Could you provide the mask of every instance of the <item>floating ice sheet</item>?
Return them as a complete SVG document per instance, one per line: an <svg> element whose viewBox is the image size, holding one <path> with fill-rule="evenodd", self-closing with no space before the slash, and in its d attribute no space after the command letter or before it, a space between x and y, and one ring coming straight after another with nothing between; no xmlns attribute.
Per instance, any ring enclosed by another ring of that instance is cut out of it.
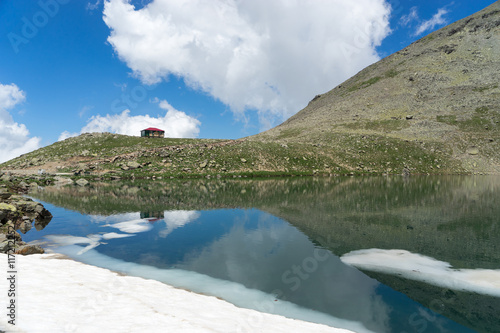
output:
<svg viewBox="0 0 500 333"><path fill-rule="evenodd" d="M366 249L362 250L353 251L342 256L341 259L344 263L351 265L363 270L371 271L401 276L405 278L432 284L440 287L478 293L500 297L500 270L482 269L454 269L449 263L437 260L433 258L403 250Z"/></svg>

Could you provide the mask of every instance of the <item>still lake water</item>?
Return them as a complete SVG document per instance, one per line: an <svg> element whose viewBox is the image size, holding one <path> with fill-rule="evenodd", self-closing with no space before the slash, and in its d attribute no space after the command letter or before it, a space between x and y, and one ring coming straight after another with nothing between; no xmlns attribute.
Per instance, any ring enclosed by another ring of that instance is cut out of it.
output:
<svg viewBox="0 0 500 333"><path fill-rule="evenodd" d="M179 287L219 297L239 306L363 332L500 332L500 287L484 283L500 275L500 177L442 177L299 178L256 180L131 181L96 184L86 188L75 187L49 188L30 193L31 197L42 202L55 218L41 231L32 230L23 236L23 240L43 242L44 246L83 262L128 274L155 279ZM240 328L251 333L258 324L258 318L249 318Z"/></svg>

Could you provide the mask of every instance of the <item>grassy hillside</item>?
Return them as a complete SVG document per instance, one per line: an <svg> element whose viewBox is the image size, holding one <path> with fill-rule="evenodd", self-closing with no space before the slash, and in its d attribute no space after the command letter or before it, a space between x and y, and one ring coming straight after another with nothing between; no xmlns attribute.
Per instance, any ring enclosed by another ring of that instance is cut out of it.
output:
<svg viewBox="0 0 500 333"><path fill-rule="evenodd" d="M414 142L407 142L391 138L384 138L374 135L345 135L333 139L330 145L293 141L287 143L244 139L236 140L166 139L153 139L103 133L91 133L64 140L19 157L0 165L1 170L13 170L20 173L35 174L41 169L51 174L64 173L82 176L106 178L115 177L133 178L144 177L170 177L181 178L215 176L231 177L238 176L340 174L401 173L410 165L413 173L452 173L461 170L450 158L452 153L443 143L428 143L424 146ZM349 148L345 149L341 144L346 144Z"/></svg>
<svg viewBox="0 0 500 333"><path fill-rule="evenodd" d="M410 173L500 173L500 3L497 2L482 11L430 34L400 51L368 67L350 79L325 94L314 97L307 107L277 127L255 136L239 140L155 139L109 134L86 134L57 143L17 158L0 165L0 170L20 170L25 173L36 173L40 168L50 172L75 172L80 175L93 174L99 177L197 177L204 176L329 174Z"/></svg>
<svg viewBox="0 0 500 333"><path fill-rule="evenodd" d="M320 149L314 150L311 144L293 143L287 145L270 142L259 142L244 140L164 139L141 138L107 133L91 133L61 141L9 161L1 165L2 170L14 170L21 173L32 174L42 169L50 173L64 173L103 178L118 177L132 178L153 176L183 178L207 176L276 175L288 174L292 175L313 174L324 172L349 173L348 169L337 164L330 156Z"/></svg>

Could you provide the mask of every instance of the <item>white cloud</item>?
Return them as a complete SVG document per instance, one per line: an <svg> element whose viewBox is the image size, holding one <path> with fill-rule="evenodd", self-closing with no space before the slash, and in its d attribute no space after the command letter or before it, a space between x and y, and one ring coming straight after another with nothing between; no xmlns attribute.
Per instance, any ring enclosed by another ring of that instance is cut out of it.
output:
<svg viewBox="0 0 500 333"><path fill-rule="evenodd" d="M58 141L62 141L66 139L71 137L75 137L79 135L81 133L72 132L74 133L72 133L68 131L63 131L60 135L58 139Z"/></svg>
<svg viewBox="0 0 500 333"><path fill-rule="evenodd" d="M21 90L14 84L6 85L0 84L0 109L9 109L22 102L24 102L25 98L25 93Z"/></svg>
<svg viewBox="0 0 500 333"><path fill-rule="evenodd" d="M404 26L408 26L411 22L420 20L417 12L417 7L415 6L410 9L410 13L407 15L405 15L401 16L399 23Z"/></svg>
<svg viewBox="0 0 500 333"><path fill-rule="evenodd" d="M166 111L164 116L153 117L149 115L143 115L131 116L128 109L119 114L116 114L103 116L99 115L89 118L88 123L82 128L80 133L93 132L109 132L135 136L139 136L141 130L150 127L155 127L165 130L165 137L180 138L193 138L198 136L201 122L195 118L188 115L184 112L177 110L173 107L165 100L156 100L160 108ZM78 133L72 133L68 131L63 131L59 137L59 141L78 135Z"/></svg>
<svg viewBox="0 0 500 333"><path fill-rule="evenodd" d="M29 138L29 132L26 126L15 122L8 110L21 103L25 100L25 93L14 84L4 85L0 83L0 163L7 161L20 155L34 150L40 148L40 138L36 137Z"/></svg>
<svg viewBox="0 0 500 333"><path fill-rule="evenodd" d="M417 28L416 33L415 31L415 36L419 36L425 32L434 30L435 27L440 25L444 25L448 22L447 21L443 16L447 14L448 10L444 8L440 8L437 13L433 15L433 17L429 20L422 22Z"/></svg>
<svg viewBox="0 0 500 333"><path fill-rule="evenodd" d="M388 18L391 10L384 0L277 1L259 0L246 1L228 0L205 1L201 0L155 0L138 10L125 0L107 0L105 4L103 19L112 31L108 40L120 57L143 83L152 84L168 79L169 74L182 77L189 86L209 94L229 106L236 115L244 117L244 110L258 110L262 123L276 119L281 120L295 113L317 94L327 91L365 67L379 59L375 49L390 32Z"/></svg>

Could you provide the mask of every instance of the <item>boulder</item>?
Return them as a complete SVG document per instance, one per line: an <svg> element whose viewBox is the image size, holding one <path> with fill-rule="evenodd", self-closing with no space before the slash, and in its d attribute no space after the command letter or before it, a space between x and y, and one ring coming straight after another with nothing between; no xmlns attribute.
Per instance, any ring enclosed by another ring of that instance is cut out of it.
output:
<svg viewBox="0 0 500 333"><path fill-rule="evenodd" d="M30 220L24 220L21 224L19 230L24 234L30 230L31 230L32 226L32 224Z"/></svg>
<svg viewBox="0 0 500 333"><path fill-rule="evenodd" d="M12 180L12 177L10 175L6 174L4 174L0 179L5 182L8 182Z"/></svg>
<svg viewBox="0 0 500 333"><path fill-rule="evenodd" d="M131 162L128 162L126 166L130 169L136 169L141 167L141 164L137 162L133 161L129 161Z"/></svg>
<svg viewBox="0 0 500 333"><path fill-rule="evenodd" d="M3 203L0 203L0 210L5 211L16 212L17 210L15 206L11 204L5 203L1 202Z"/></svg>
<svg viewBox="0 0 500 333"><path fill-rule="evenodd" d="M35 213L40 214L45 210L46 210L43 206L42 204L38 203L37 203L34 209Z"/></svg>
<svg viewBox="0 0 500 333"><path fill-rule="evenodd" d="M0 199L3 200L10 198L12 194L9 192L8 191L8 190L4 188L0 188Z"/></svg>
<svg viewBox="0 0 500 333"><path fill-rule="evenodd" d="M473 155L478 155L479 153L479 149L476 147L469 147L466 152L468 153L466 154Z"/></svg>
<svg viewBox="0 0 500 333"><path fill-rule="evenodd" d="M17 206L19 210L24 212L31 213L35 212L36 206L40 204L36 202L35 202L30 199L26 198L20 198L23 200L20 200L17 204Z"/></svg>
<svg viewBox="0 0 500 333"><path fill-rule="evenodd" d="M17 185L20 187L24 189L28 188L28 186L29 186L26 182L22 181Z"/></svg>
<svg viewBox="0 0 500 333"><path fill-rule="evenodd" d="M36 254L43 254L45 250L38 245L25 245L20 247L15 251L15 254L25 255Z"/></svg>
<svg viewBox="0 0 500 333"><path fill-rule="evenodd" d="M8 241L9 240L6 240L0 243L0 253L6 253L10 250L11 250L13 243Z"/></svg>
<svg viewBox="0 0 500 333"><path fill-rule="evenodd" d="M85 179L81 178L82 179L78 179L76 182L77 185L81 186L85 186L89 184L89 182Z"/></svg>
<svg viewBox="0 0 500 333"><path fill-rule="evenodd" d="M15 231L8 233L6 236L6 238L9 240L16 240L14 241L18 242L22 240L20 234L16 231Z"/></svg>

